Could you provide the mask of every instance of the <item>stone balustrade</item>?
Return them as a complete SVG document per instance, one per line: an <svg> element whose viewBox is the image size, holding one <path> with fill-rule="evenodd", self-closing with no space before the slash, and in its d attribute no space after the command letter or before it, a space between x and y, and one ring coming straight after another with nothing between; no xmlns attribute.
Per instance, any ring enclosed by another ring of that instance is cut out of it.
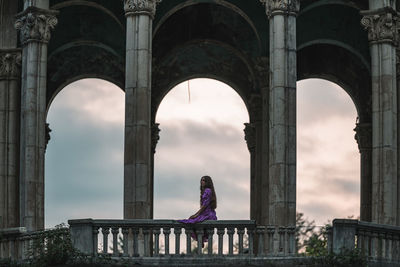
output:
<svg viewBox="0 0 400 267"><path fill-rule="evenodd" d="M328 231L328 248L330 252L339 253L343 250L359 249L369 260L378 261L400 262L400 227L396 226L386 225L347 219L335 219L333 222L333 226Z"/></svg>
<svg viewBox="0 0 400 267"><path fill-rule="evenodd" d="M57 237L66 238L68 235L69 228L54 229L41 231L27 232L26 227L19 227L17 228L0 229L0 259L24 260L29 257L28 249L32 253L38 252L34 250L30 249L36 240L43 244L47 244L51 242L49 239L52 235L49 233L57 233Z"/></svg>
<svg viewBox="0 0 400 267"><path fill-rule="evenodd" d="M265 227L257 226L254 220L229 220L207 221L194 225L187 225L171 220L102 220L82 219L82 220L69 220L72 242L75 247L87 255L107 254L117 257L136 257L143 256L147 257L184 256L188 257L224 255L231 256L246 256L250 257L263 256L286 256L295 254L295 227ZM197 244L193 247L192 240L193 235L197 235ZM207 249L202 249L203 238L207 245Z"/></svg>

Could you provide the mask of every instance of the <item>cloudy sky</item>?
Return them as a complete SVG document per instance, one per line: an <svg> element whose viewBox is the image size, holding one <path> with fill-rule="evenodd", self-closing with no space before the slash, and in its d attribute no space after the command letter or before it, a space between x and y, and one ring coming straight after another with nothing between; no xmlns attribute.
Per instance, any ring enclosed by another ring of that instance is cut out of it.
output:
<svg viewBox="0 0 400 267"><path fill-rule="evenodd" d="M187 82L180 84L165 97L157 113L157 121L160 125L160 139L155 157L154 217L176 219L188 217L195 212L199 204L199 180L202 175L207 174L213 178L218 198L217 214L219 219L248 219L250 206L249 155L244 138L243 123L248 122L248 115L245 105L237 93L225 84L209 79L190 80L190 103ZM50 227L73 218L122 218L123 196L123 160L124 94L121 89L105 81L93 79L85 79L66 86L56 97L50 107L47 119L52 130L46 154L46 227ZM359 156L353 130L356 119L356 110L349 96L338 85L317 79L298 82L297 177L297 209L319 225L335 218L359 214Z"/></svg>

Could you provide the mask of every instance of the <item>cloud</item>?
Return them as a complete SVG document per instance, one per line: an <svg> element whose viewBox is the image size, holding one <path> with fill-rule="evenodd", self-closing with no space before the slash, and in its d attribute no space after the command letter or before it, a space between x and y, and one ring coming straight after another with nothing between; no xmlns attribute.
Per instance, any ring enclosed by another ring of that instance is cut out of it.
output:
<svg viewBox="0 0 400 267"><path fill-rule="evenodd" d="M191 83L191 103L188 102L187 84L183 83L167 95L160 107L157 117L161 130L155 158L154 211L155 218L186 218L199 208L199 181L201 176L207 174L213 178L218 198L217 216L221 219L248 219L250 207L250 157L244 138L243 123L248 121L248 114L242 100L231 88L202 79ZM48 120L53 130L46 154L46 226L52 226L71 218L122 218L123 176L124 98L120 89L106 82L97 80L82 80L69 86L56 97L49 111ZM306 216L320 224L336 217L346 217L353 214L358 216L359 202L359 156L353 130L356 115L354 106L347 95L330 84L309 80L299 83L298 104L298 136L297 189L298 211L304 212Z"/></svg>

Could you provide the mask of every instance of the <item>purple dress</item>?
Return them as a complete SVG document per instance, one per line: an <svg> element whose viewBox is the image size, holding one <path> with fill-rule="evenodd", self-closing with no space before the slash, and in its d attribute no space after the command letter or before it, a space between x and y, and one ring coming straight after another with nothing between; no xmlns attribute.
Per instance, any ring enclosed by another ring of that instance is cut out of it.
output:
<svg viewBox="0 0 400 267"><path fill-rule="evenodd" d="M217 220L217 218L215 210L211 208L212 192L210 188L205 188L205 189L202 196L201 197L201 205L206 207L205 208L196 218L190 219L178 220L179 222L189 224L193 224L201 222L207 220Z"/></svg>

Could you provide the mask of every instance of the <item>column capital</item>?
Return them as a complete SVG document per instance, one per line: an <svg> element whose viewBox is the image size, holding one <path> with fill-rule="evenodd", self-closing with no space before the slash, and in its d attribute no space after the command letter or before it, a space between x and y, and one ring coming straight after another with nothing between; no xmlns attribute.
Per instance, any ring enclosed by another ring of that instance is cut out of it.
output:
<svg viewBox="0 0 400 267"><path fill-rule="evenodd" d="M363 16L361 20L361 24L368 33L368 39L371 44L376 43L390 43L394 45L398 45L399 35L398 31L400 24L398 13L391 7L386 7L375 10L361 11L361 15Z"/></svg>
<svg viewBox="0 0 400 267"><path fill-rule="evenodd" d="M358 144L358 147L360 152L364 150L372 149L372 124L370 123L357 123L355 128L354 131L356 132L355 137L354 137Z"/></svg>
<svg viewBox="0 0 400 267"><path fill-rule="evenodd" d="M37 42L48 43L50 39L51 35L51 30L54 29L58 21L56 16L59 12L58 11L42 9L36 7L30 6L16 16L15 28L20 31L20 39L22 44L24 45L29 42L33 41Z"/></svg>
<svg viewBox="0 0 400 267"><path fill-rule="evenodd" d="M256 144L256 127L254 123L244 123L245 127L244 130L245 136L244 140L245 139L247 143L247 146L250 152L253 152L255 148Z"/></svg>
<svg viewBox="0 0 400 267"><path fill-rule="evenodd" d="M159 127L160 124L158 123L154 123L151 128L151 147L153 154L156 152L156 148L159 138L160 140L159 132L161 131Z"/></svg>
<svg viewBox="0 0 400 267"><path fill-rule="evenodd" d="M0 79L19 79L20 77L21 63L21 50L19 49L0 49Z"/></svg>
<svg viewBox="0 0 400 267"><path fill-rule="evenodd" d="M162 1L163 0L123 0L124 2L124 6L125 16L139 15L141 14L148 15L153 18L155 14L156 10L156 5Z"/></svg>
<svg viewBox="0 0 400 267"><path fill-rule="evenodd" d="M266 13L268 17L272 17L272 16L281 14L297 15L300 9L300 1L298 0L260 0L260 2L264 4L266 7Z"/></svg>

